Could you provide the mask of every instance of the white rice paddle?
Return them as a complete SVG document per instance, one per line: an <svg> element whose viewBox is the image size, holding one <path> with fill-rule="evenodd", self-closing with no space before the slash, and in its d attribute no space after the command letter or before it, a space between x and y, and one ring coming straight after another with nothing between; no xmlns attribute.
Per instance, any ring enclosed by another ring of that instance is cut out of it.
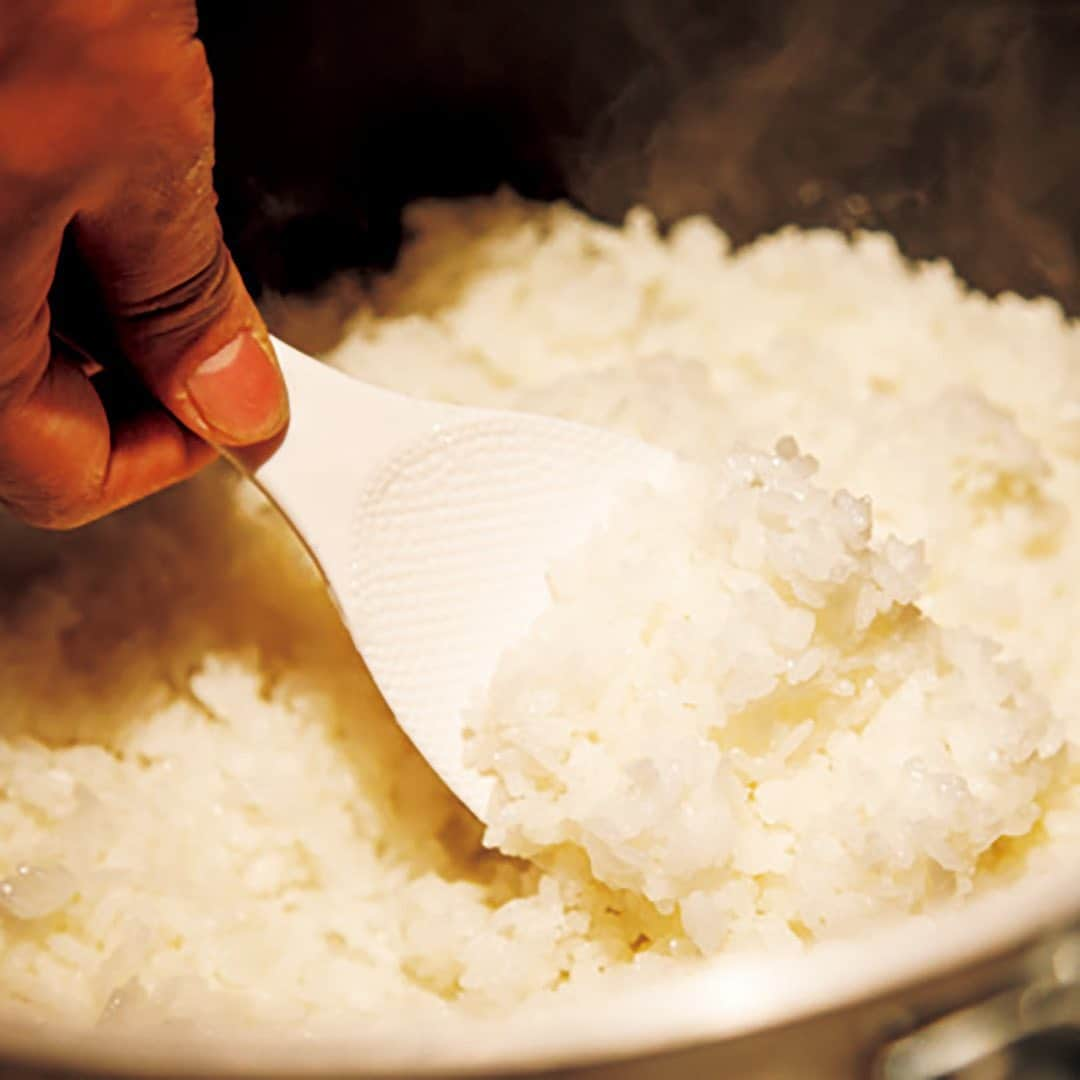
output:
<svg viewBox="0 0 1080 1080"><path fill-rule="evenodd" d="M663 480L673 458L652 447L599 429L534 415L439 404L386 391L340 373L275 340L291 402L292 424L275 454L250 475L292 524L319 566L357 648L404 731L455 794L482 820L489 802L490 782L463 761L463 727L467 711L481 700L503 651L522 636L549 602L547 574L552 562L582 543L603 520L620 492L637 483Z"/></svg>

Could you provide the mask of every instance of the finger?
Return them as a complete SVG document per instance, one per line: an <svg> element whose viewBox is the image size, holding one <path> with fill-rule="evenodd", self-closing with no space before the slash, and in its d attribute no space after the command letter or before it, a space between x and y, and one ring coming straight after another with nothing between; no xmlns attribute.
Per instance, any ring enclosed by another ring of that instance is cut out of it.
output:
<svg viewBox="0 0 1080 1080"><path fill-rule="evenodd" d="M119 258L132 254L128 246L138 222L97 221L93 227L80 228L80 247L96 265L105 282L117 338L126 360L161 402L190 429L217 445L240 446L263 442L284 428L288 416L285 390L266 331L218 234L211 249L195 246L191 237L165 232L153 257L159 277L146 276L136 289L120 268ZM105 249L117 254L105 260ZM209 260L192 271L201 259Z"/></svg>
<svg viewBox="0 0 1080 1080"><path fill-rule="evenodd" d="M116 407L119 397L113 390L111 408L76 360L59 351L53 353L36 385L17 402L0 412L0 502L28 523L51 528L69 528L83 524L192 475L213 457L213 451L160 407Z"/></svg>
<svg viewBox="0 0 1080 1080"><path fill-rule="evenodd" d="M189 428L218 445L237 446L259 443L281 431L287 420L286 393L265 328L223 242L212 184L212 114L209 77L200 44L193 39L171 62L162 91L168 102L157 113L161 127L147 136L149 151L134 156L128 173L96 203L82 208L75 221L75 237L80 253L93 270L124 355L159 400Z"/></svg>
<svg viewBox="0 0 1080 1080"><path fill-rule="evenodd" d="M105 410L111 437L109 463L98 501L89 510L96 517L123 507L190 477L215 458L216 454L210 445L181 424L140 386L121 376L104 369L90 380Z"/></svg>

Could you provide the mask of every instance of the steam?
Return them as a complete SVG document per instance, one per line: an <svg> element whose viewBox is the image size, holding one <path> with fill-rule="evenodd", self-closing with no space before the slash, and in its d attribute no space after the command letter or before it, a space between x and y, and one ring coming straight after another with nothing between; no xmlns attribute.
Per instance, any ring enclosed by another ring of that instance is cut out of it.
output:
<svg viewBox="0 0 1080 1080"><path fill-rule="evenodd" d="M898 0L862 5L839 0L748 5L638 0L626 5L627 24L641 55L638 70L594 124L571 171L571 191L589 210L617 217L634 201L646 202L667 222L695 211L712 215L739 243L790 222L843 228L880 227L895 232L913 257L948 256L968 280L989 291L1051 292L1079 314L1080 156L1080 84L1074 60L1080 39L1080 6L1067 4L971 3L916 5Z"/></svg>
<svg viewBox="0 0 1080 1080"><path fill-rule="evenodd" d="M946 256L981 289L1054 294L1080 316L1080 74L1080 2L1069 0L634 0L550 3L516 0L458 5L402 0L386 6L329 0L315 5L275 5L203 4L204 35L217 83L220 190L230 240L253 281L302 290L348 265L385 266L397 248L400 207L414 197L490 191L502 181L540 199L566 192L595 214L617 219L635 202L649 203L666 222L693 212L708 212L740 243L785 224L888 228L913 257Z"/></svg>

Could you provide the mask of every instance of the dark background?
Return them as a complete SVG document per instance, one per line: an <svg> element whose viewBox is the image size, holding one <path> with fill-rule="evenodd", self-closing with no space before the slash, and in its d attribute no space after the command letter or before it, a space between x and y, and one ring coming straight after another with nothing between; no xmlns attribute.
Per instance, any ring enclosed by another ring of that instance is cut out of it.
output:
<svg viewBox="0 0 1080 1080"><path fill-rule="evenodd" d="M219 188L228 237L250 285L285 290L311 288L339 268L389 264L400 239L399 208L416 195L487 192L504 182L533 197L568 196L594 213L616 219L634 202L646 201L667 221L690 212L707 211L740 242L787 222L889 228L912 256L947 256L979 288L1053 294L1080 315L1080 2L784 0L398 0L384 3L361 0L208 0L200 5L202 31L217 84Z"/></svg>

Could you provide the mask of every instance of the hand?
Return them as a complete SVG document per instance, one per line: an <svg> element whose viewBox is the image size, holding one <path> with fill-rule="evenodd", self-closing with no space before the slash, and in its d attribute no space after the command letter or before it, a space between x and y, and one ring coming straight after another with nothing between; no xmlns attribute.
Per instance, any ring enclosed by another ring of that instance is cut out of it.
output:
<svg viewBox="0 0 1080 1080"><path fill-rule="evenodd" d="M288 402L265 329L224 245L212 186L213 122L211 79L196 30L195 0L6 0L0 3L0 502L33 525L74 527L187 477L215 456L211 447L263 444L284 428ZM106 341L76 342L55 327L66 315L56 274L61 248L79 264L107 331Z"/></svg>

